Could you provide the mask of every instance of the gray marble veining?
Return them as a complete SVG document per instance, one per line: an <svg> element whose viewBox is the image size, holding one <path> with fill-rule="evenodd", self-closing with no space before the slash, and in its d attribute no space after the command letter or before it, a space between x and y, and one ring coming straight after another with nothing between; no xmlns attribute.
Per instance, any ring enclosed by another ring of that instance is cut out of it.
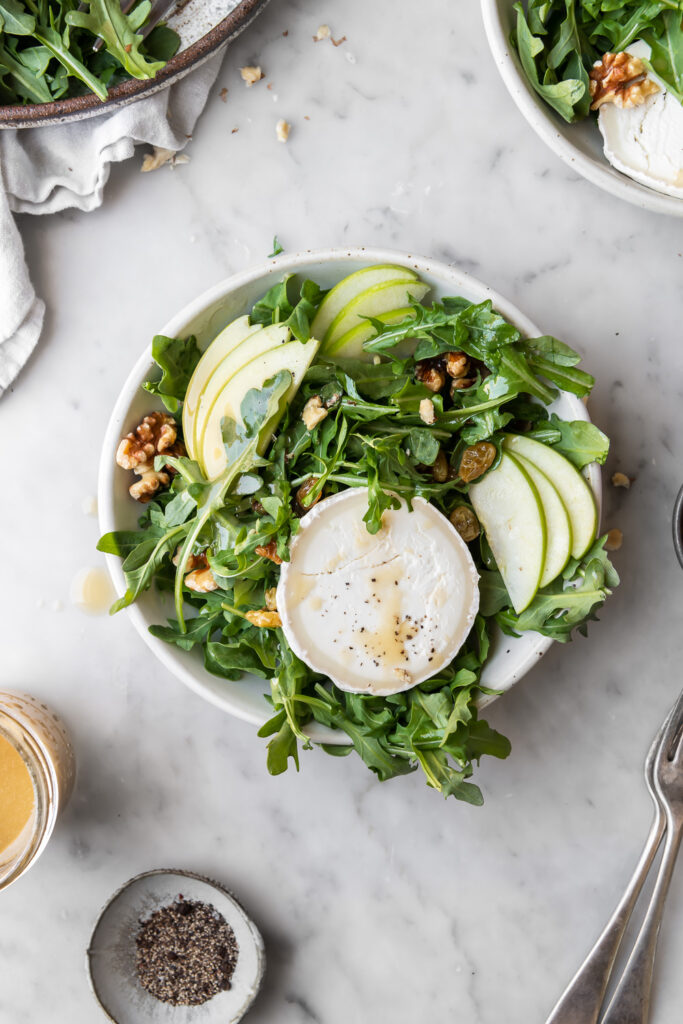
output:
<svg viewBox="0 0 683 1024"><path fill-rule="evenodd" d="M489 55L476 2L274 2L231 49L184 166L139 175L140 155L113 173L102 210L20 222L36 282L49 307L45 336L14 390L0 401L2 682L46 697L68 718L81 759L77 792L44 857L24 880L0 896L0 1024L94 1024L99 1018L82 969L85 946L100 905L123 880L152 866L185 866L229 883L262 929L270 958L265 987L249 1018L255 1024L345 1024L461 1020L473 1024L542 1022L611 911L636 859L651 813L640 770L652 734L681 685L683 580L670 544L670 513L683 473L683 347L680 342L683 277L682 225L620 203L571 173L536 138L509 99ZM616 468L636 478L630 492L606 487L605 524L623 529L625 545L616 558L623 584L585 639L552 650L528 677L489 711L490 720L513 740L512 758L480 767L487 802L481 810L444 802L414 777L379 786L359 762L306 753L299 776L267 777L263 746L250 727L218 713L172 679L145 649L124 617L90 619L69 605L69 582L81 566L98 564L96 520L83 516L82 499L95 491L100 442L112 403L135 357L169 315L214 281L268 255L275 232L288 250L336 244L382 244L455 261L512 299L538 324L581 350L597 381L590 412L614 440L606 480ZM669 1024L680 1017L683 944L683 877L675 879L660 941L653 1023ZM259 62L267 78L247 90L237 68ZM320 23L328 23L339 46L311 40ZM278 143L274 126L281 116L293 125L288 143Z"/></svg>

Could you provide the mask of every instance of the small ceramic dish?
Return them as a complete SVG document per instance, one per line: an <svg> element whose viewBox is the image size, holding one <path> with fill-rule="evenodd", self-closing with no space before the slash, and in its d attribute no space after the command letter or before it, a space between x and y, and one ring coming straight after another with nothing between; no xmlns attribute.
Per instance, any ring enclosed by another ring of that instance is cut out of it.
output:
<svg viewBox="0 0 683 1024"><path fill-rule="evenodd" d="M21 128L61 124L110 113L137 100L154 94L170 86L206 61L221 47L241 33L265 6L268 0L185 0L165 21L177 32L181 40L178 52L153 79L143 80L129 79L112 88L105 103L92 93L60 99L46 104L0 105L0 128Z"/></svg>
<svg viewBox="0 0 683 1024"><path fill-rule="evenodd" d="M368 265L388 263L411 267L431 286L433 298L461 295L475 302L491 300L495 308L529 338L543 333L515 307L485 285L457 269L440 262L390 250L358 248L347 250L328 249L278 257L217 284L170 319L158 332L169 337L196 336L200 347L205 347L227 323L246 312L278 280L289 273L313 279L326 289L351 273ZM223 680L206 672L199 649L186 652L153 636L148 630L152 624L163 624L174 614L172 596L150 588L127 610L135 628L158 659L178 678L205 699L233 715L259 726L266 721L270 709L263 696L269 690L265 681L249 675L238 681ZM153 409L163 407L140 386L155 369L149 344L131 371L116 402L103 442L98 483L98 504L101 533L135 529L140 508L128 495L129 476L115 465L115 455L119 440ZM497 636L481 678L485 686L505 692L519 680L551 646L552 640L534 633L526 633L517 638ZM585 404L571 394L562 393L550 409L566 419L588 420ZM329 744L349 743L345 734L314 723L308 729L311 739ZM126 587L119 557L107 554L106 559L117 594L122 595ZM598 465L588 467L588 479L600 512L601 504L601 475Z"/></svg>
<svg viewBox="0 0 683 1024"><path fill-rule="evenodd" d="M672 216L683 217L683 200L659 192L637 182L612 167L604 156L601 136L597 123L592 116L574 124L568 124L535 92L524 73L517 53L509 41L515 22L514 0L481 0L484 25L491 51L504 83L517 106L533 130L559 158L572 169L605 191L636 206Z"/></svg>
<svg viewBox="0 0 683 1024"><path fill-rule="evenodd" d="M162 869L143 873L133 878L116 892L102 910L93 932L86 957L86 964L93 994L109 1020L115 1024L234 1024L242 1018L256 998L265 969L265 952L262 938L256 926L230 892L215 882L192 872ZM143 988L137 979L135 961L135 941L141 920L180 897L209 904L222 915L234 933L238 948L238 957L230 988L198 1006L176 1006L158 1001Z"/></svg>

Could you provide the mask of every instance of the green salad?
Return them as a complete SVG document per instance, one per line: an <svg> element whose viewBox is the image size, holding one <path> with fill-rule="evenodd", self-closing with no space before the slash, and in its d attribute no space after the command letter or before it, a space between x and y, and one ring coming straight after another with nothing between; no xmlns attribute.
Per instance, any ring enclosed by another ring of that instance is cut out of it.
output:
<svg viewBox="0 0 683 1024"><path fill-rule="evenodd" d="M62 98L92 92L103 101L107 99L109 89L128 78L152 79L178 49L178 35L165 25L157 25L145 38L140 34L148 20L151 8L150 0L140 0L127 15L122 12L120 0L16 0L0 0L0 104L44 104ZM104 44L96 51L92 48L98 39Z"/></svg>
<svg viewBox="0 0 683 1024"><path fill-rule="evenodd" d="M515 4L517 19L513 39L526 75L535 90L569 123L588 116L592 102L589 74L594 64L601 61L605 54L620 54L639 39L650 46L650 59L643 59L644 68L655 72L673 95L683 102L683 0L527 0Z"/></svg>
<svg viewBox="0 0 683 1024"><path fill-rule="evenodd" d="M474 804L482 803L481 791L469 780L481 756L508 757L511 744L481 717L477 705L490 691L480 680L496 635L515 637L529 629L563 643L585 629L618 580L597 532L596 504L580 470L607 457L608 440L598 428L584 420L566 421L547 409L562 390L584 398L594 385L574 350L551 336L526 339L491 306L454 296L426 305L427 286L405 267L380 266L357 271L326 292L313 281L286 276L201 352L194 337L155 337L152 350L157 370L144 385L154 409L120 444L116 461L135 475L130 494L146 503L136 530L107 533L97 547L122 559L127 589L111 612L127 607L153 585L175 602L174 617L150 628L153 635L186 651L198 649L208 673L256 687L253 675L270 683L260 736L267 738L267 770L279 775L311 744L305 727L317 722L345 735L343 745L322 745L335 756L356 752L381 781L421 769L430 787ZM456 655L425 680L394 693L348 692L304 662L288 641L278 607L281 570L312 509L351 487L368 489L361 530L380 537L390 511L422 497L441 513L479 575L477 615ZM527 509L522 543L509 552L510 525Z"/></svg>

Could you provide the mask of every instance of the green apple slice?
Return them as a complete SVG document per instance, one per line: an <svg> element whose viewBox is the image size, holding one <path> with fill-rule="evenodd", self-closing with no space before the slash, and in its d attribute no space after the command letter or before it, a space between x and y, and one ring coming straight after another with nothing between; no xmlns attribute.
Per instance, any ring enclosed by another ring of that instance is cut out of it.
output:
<svg viewBox="0 0 683 1024"><path fill-rule="evenodd" d="M252 360L272 349L285 344L290 340L291 334L289 328L282 324L264 326L258 325L228 354L214 366L213 371L206 381L195 407L193 433L191 441L184 425L184 433L191 457L196 457L192 452L200 453L201 447L201 438L207 422L211 416L214 404L230 379ZM206 351L207 357L213 346Z"/></svg>
<svg viewBox="0 0 683 1024"><path fill-rule="evenodd" d="M499 465L469 487L469 497L487 538L515 611L519 614L530 604L539 587L545 563L547 531L541 498L529 475L515 459L503 452Z"/></svg>
<svg viewBox="0 0 683 1024"><path fill-rule="evenodd" d="M547 476L532 463L521 455L509 455L518 462L527 473L538 492L543 507L547 531L547 540L545 562L540 584L542 589L563 572L571 556L572 536L569 516L556 489Z"/></svg>
<svg viewBox="0 0 683 1024"><path fill-rule="evenodd" d="M596 536L598 525L598 516L596 504L590 487L578 470L562 455L548 446L522 435L507 435L504 441L504 448L512 453L524 456L546 475L555 487L569 516L572 533L571 557L580 559L591 546Z"/></svg>
<svg viewBox="0 0 683 1024"><path fill-rule="evenodd" d="M410 305L412 300L420 301L429 289L428 285L416 280L408 281L395 279L381 284L377 284L358 294L344 307L331 324L323 340L323 351L327 353L334 352L339 341L351 330L364 322L363 317L378 317L387 312L401 307Z"/></svg>
<svg viewBox="0 0 683 1024"><path fill-rule="evenodd" d="M246 314L233 321L224 328L208 346L199 361L190 380L183 404L182 422L185 442L191 457L193 458L193 443L194 423L200 398L210 377L223 359L240 344L250 334L260 329L260 325L250 325L249 318Z"/></svg>
<svg viewBox="0 0 683 1024"><path fill-rule="evenodd" d="M216 479L226 467L227 461L222 434L222 420L228 416L241 424L241 406L243 398L249 390L261 388L265 382L282 370L288 370L292 375L292 383L283 403L283 410L292 400L306 371L317 353L320 343L312 338L307 342L291 341L271 349L248 362L228 381L214 403L210 416L206 422L200 442L199 460L207 479ZM279 421L274 420L269 431L261 438L260 451L265 450Z"/></svg>
<svg viewBox="0 0 683 1024"><path fill-rule="evenodd" d="M342 335L333 347L325 350L327 356L337 356L341 358L369 358L369 354L363 350L363 343L375 335L375 329L369 321L364 321ZM406 318L415 315L413 307L408 306L380 314L377 318L383 323L390 325L400 322Z"/></svg>
<svg viewBox="0 0 683 1024"><path fill-rule="evenodd" d="M380 264L361 269L344 278L330 290L323 300L311 325L311 336L323 339L331 324L347 304L358 294L375 285L394 280L417 281L417 274L410 269L390 264Z"/></svg>

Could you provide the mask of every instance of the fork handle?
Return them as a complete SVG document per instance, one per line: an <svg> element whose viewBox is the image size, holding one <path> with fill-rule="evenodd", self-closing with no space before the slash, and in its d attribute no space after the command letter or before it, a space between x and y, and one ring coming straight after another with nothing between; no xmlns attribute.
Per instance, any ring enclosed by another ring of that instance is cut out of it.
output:
<svg viewBox="0 0 683 1024"><path fill-rule="evenodd" d="M546 1024L596 1024L617 953L627 925L663 837L667 818L657 803L656 811L647 840L635 870L617 907L588 955L547 1019Z"/></svg>
<svg viewBox="0 0 683 1024"><path fill-rule="evenodd" d="M647 1024L649 1017L651 989L657 941L667 895L683 833L681 824L667 814L667 835L663 855L656 882L644 921L620 981L600 1024Z"/></svg>

